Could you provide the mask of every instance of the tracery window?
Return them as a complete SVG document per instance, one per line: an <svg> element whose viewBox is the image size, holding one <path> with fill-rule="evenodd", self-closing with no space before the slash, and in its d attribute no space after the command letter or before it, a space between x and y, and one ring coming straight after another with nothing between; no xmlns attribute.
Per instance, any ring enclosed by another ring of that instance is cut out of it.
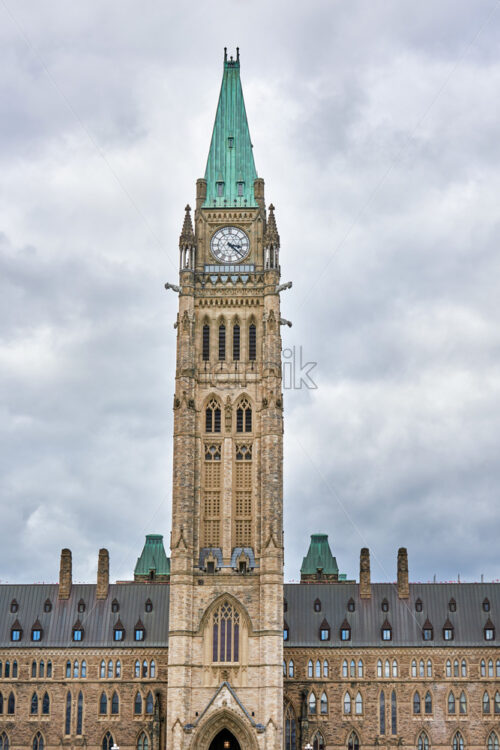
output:
<svg viewBox="0 0 500 750"><path fill-rule="evenodd" d="M313 750L324 750L324 741L323 736L321 732L317 731L314 736L313 741Z"/></svg>
<svg viewBox="0 0 500 750"><path fill-rule="evenodd" d="M234 546L239 547L252 547L252 541L252 444L235 444L234 504Z"/></svg>
<svg viewBox="0 0 500 750"><path fill-rule="evenodd" d="M236 432L252 432L252 410L249 402L247 398L243 397L239 402L236 411Z"/></svg>
<svg viewBox="0 0 500 750"><path fill-rule="evenodd" d="M285 708L284 717L284 750L297 750L296 729L296 723L295 716L291 707L288 703Z"/></svg>
<svg viewBox="0 0 500 750"><path fill-rule="evenodd" d="M114 744L115 744L112 736L110 732L108 731L103 738L102 745L102 750L111 750Z"/></svg>
<svg viewBox="0 0 500 750"><path fill-rule="evenodd" d="M348 741L348 745L347 743L348 750L359 750L360 745L359 744L359 739L357 733L353 731L349 736Z"/></svg>
<svg viewBox="0 0 500 750"><path fill-rule="evenodd" d="M453 750L464 750L464 743L463 738L460 732L458 730L453 737L453 742L452 744Z"/></svg>
<svg viewBox="0 0 500 750"><path fill-rule="evenodd" d="M32 750L44 750L44 739L42 734L39 731L35 734L32 745Z"/></svg>
<svg viewBox="0 0 500 750"><path fill-rule="evenodd" d="M149 746L149 742L147 734L145 732L141 732L138 739L137 744L137 750L148 750Z"/></svg>
<svg viewBox="0 0 500 750"><path fill-rule="evenodd" d="M499 750L499 742L498 737L494 731L492 731L488 737L488 741L487 746L488 750ZM1 744L0 746L0 750L1 750Z"/></svg>
<svg viewBox="0 0 500 750"><path fill-rule="evenodd" d="M205 415L205 431L208 433L221 433L221 411L220 402L215 398L211 398L207 405Z"/></svg>
<svg viewBox="0 0 500 750"><path fill-rule="evenodd" d="M427 735L424 731L419 735L417 745L417 750L429 750L429 740Z"/></svg>
<svg viewBox="0 0 500 750"><path fill-rule="evenodd" d="M8 735L4 732L3 731L0 735L0 750L9 750L9 740Z"/></svg>
<svg viewBox="0 0 500 750"><path fill-rule="evenodd" d="M212 660L215 662L239 662L239 656L240 612L229 602L225 600L214 612L212 618Z"/></svg>

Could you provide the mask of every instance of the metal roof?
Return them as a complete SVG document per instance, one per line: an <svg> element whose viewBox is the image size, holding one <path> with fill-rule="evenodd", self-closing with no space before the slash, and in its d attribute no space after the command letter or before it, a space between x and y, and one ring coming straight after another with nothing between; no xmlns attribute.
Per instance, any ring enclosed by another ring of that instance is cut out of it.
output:
<svg viewBox="0 0 500 750"><path fill-rule="evenodd" d="M497 642L500 635L500 584L488 583L458 584L410 584L410 599L399 599L396 584L386 583L371 584L371 599L360 599L358 584L325 583L321 584L285 584L284 593L287 604L287 610L284 615L289 629L289 639L284 645L288 647L307 647L346 648L370 646L388 648L401 646L434 648L439 647L486 646L496 644L484 640L484 628L489 618L496 627ZM434 637L432 641L422 641L422 627L428 618L433 627ZM319 639L320 625L325 618L331 629L331 640L326 642ZM454 627L454 639L448 642L443 639L443 626L448 618ZM381 641L381 629L386 618L392 627L392 641ZM340 641L340 627L345 619L351 627L351 641ZM490 601L490 611L485 613L481 607L485 598ZM448 605L451 598L456 600L456 612L450 612ZM355 612L348 611L347 604L352 597L355 605ZM317 598L321 603L321 612L315 612L313 604ZM417 612L414 606L418 598L422 601L422 612ZM386 598L389 608L388 612L382 611L382 602Z"/></svg>
<svg viewBox="0 0 500 750"><path fill-rule="evenodd" d="M168 643L169 583L126 583L110 585L107 600L96 600L96 584L73 584L69 600L58 599L58 584L0 585L0 648L23 647L74 647L78 649L89 647L136 648L165 647ZM31 629L38 618L43 630L42 640L34 644L31 640ZM113 628L119 618L125 629L124 641L113 642ZM22 641L12 643L11 638L11 628L17 618L23 631ZM84 639L79 642L72 642L72 628L79 619L84 631ZM145 641L134 642L134 628L140 619L145 627ZM9 607L14 598L18 604L18 610L12 614ZM44 603L49 598L53 609L48 613L44 611ZM116 599L119 605L119 612L113 614L111 604ZM152 612L145 612L145 603L149 598L152 603ZM78 604L81 599L85 604L85 612L78 612Z"/></svg>
<svg viewBox="0 0 500 750"><path fill-rule="evenodd" d="M134 575L149 575L152 570L157 575L170 575L170 561L165 552L163 541L163 535L157 534L147 534L145 544L141 554L137 561L134 571Z"/></svg>
<svg viewBox="0 0 500 750"><path fill-rule="evenodd" d="M307 554L303 559L302 565L300 571L302 575L311 575L316 574L319 569L325 574L338 574L339 570L337 565L336 558L332 556L327 534L312 534L309 548Z"/></svg>

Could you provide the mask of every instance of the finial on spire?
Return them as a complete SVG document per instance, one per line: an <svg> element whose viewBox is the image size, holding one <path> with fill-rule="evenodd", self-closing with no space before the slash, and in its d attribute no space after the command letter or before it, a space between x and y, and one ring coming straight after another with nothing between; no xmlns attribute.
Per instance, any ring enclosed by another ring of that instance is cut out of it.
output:
<svg viewBox="0 0 500 750"><path fill-rule="evenodd" d="M226 64L227 60L227 47L224 47L224 61Z"/></svg>
<svg viewBox="0 0 500 750"><path fill-rule="evenodd" d="M185 215L182 229L180 237L180 246L184 247L193 245L194 241L194 232L191 218L190 214L191 208L188 203L185 208Z"/></svg>
<svg viewBox="0 0 500 750"><path fill-rule="evenodd" d="M239 47L236 48L237 57L237 61L238 63L240 58L239 51Z"/></svg>

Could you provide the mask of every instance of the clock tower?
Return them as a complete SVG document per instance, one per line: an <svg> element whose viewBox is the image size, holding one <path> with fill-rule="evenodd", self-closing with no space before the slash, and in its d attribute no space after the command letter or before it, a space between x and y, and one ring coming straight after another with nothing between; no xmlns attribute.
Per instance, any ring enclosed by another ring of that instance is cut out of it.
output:
<svg viewBox="0 0 500 750"><path fill-rule="evenodd" d="M179 308L177 322L177 354L174 405L174 436L167 723L167 748L207 750L280 750L282 745L283 685L283 541L282 518L283 403L281 369L279 238L272 204L266 209L263 180L257 175L241 86L239 56L228 58L225 50L223 77L205 174L197 183L194 222L187 205L180 241Z"/></svg>

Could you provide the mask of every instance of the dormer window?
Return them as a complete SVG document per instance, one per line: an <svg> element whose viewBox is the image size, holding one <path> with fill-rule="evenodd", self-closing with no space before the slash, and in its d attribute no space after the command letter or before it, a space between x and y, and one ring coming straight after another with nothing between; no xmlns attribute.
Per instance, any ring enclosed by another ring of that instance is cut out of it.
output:
<svg viewBox="0 0 500 750"><path fill-rule="evenodd" d="M19 608L19 607L18 603L16 599L14 599L11 601L10 608L10 612L13 613L17 613Z"/></svg>
<svg viewBox="0 0 500 750"><path fill-rule="evenodd" d="M113 629L113 639L115 642L119 642L124 640L125 636L125 630L123 625L120 620L118 620Z"/></svg>
<svg viewBox="0 0 500 750"><path fill-rule="evenodd" d="M31 640L35 642L41 641L43 632L42 631L41 623L40 623L38 619L37 619L32 628L31 633Z"/></svg>
<svg viewBox="0 0 500 750"><path fill-rule="evenodd" d="M392 639L392 628L390 624L387 619L386 619L381 629L381 637L383 641L391 641Z"/></svg>
<svg viewBox="0 0 500 750"><path fill-rule="evenodd" d="M153 611L153 605L151 599L148 599L145 604L145 612L149 613Z"/></svg>
<svg viewBox="0 0 500 750"><path fill-rule="evenodd" d="M141 620L139 618L139 620L135 626L134 631L134 640L137 641L144 641L145 637L145 629L143 624Z"/></svg>
<svg viewBox="0 0 500 750"><path fill-rule="evenodd" d="M344 621L341 626L340 631L340 637L341 641L350 641L351 639L351 629L350 625L347 620L344 620Z"/></svg>
<svg viewBox="0 0 500 750"><path fill-rule="evenodd" d="M22 634L23 632L20 624L18 620L16 619L11 629L11 641L16 642L20 641L22 638Z"/></svg>
<svg viewBox="0 0 500 750"><path fill-rule="evenodd" d="M283 639L284 641L288 641L289 639L289 629L288 625L285 620L283 628Z"/></svg>
<svg viewBox="0 0 500 750"><path fill-rule="evenodd" d="M389 610L389 604L386 598L385 600L385 597L381 604L381 608L383 612L388 612Z"/></svg>
<svg viewBox="0 0 500 750"><path fill-rule="evenodd" d="M238 197L242 197L244 194L244 182L242 181L238 181L237 184L237 193Z"/></svg>
<svg viewBox="0 0 500 750"><path fill-rule="evenodd" d="M82 641L84 636L84 631L82 626L79 620L77 620L77 621L73 627L72 633L72 637L73 641L78 642Z"/></svg>
<svg viewBox="0 0 500 750"><path fill-rule="evenodd" d="M415 603L415 608L416 612L422 612L423 608L423 605L421 599L417 599Z"/></svg>
<svg viewBox="0 0 500 750"><path fill-rule="evenodd" d="M216 185L217 191L217 196L219 197L223 197L224 193L224 182L222 181L217 181Z"/></svg>
<svg viewBox="0 0 500 750"><path fill-rule="evenodd" d="M486 598L485 598L482 604L482 608L484 612L489 612L490 610L490 603L488 599Z"/></svg>
<svg viewBox="0 0 500 750"><path fill-rule="evenodd" d="M233 136L229 136L228 139L228 146L229 148L233 148L234 146L234 138Z"/></svg>
<svg viewBox="0 0 500 750"><path fill-rule="evenodd" d="M82 599L81 598L77 605L78 613L84 613L86 608L85 601Z"/></svg>
<svg viewBox="0 0 500 750"><path fill-rule="evenodd" d="M320 629L320 633L319 633L321 642L322 641L329 641L330 639L330 626L326 619L321 623Z"/></svg>
<svg viewBox="0 0 500 750"><path fill-rule="evenodd" d="M52 609L52 605L50 599L46 599L45 603L44 604L44 612L46 613L50 613Z"/></svg>
<svg viewBox="0 0 500 750"><path fill-rule="evenodd" d="M445 641L449 641L454 640L454 630L453 626L449 620L447 620L443 628L443 638Z"/></svg>
<svg viewBox="0 0 500 750"><path fill-rule="evenodd" d="M433 640L433 627L429 620L426 620L423 627L422 632L422 636L424 641L429 641Z"/></svg>
<svg viewBox="0 0 500 750"><path fill-rule="evenodd" d="M450 612L456 612L456 602L453 598L451 599L450 600L448 606Z"/></svg>
<svg viewBox="0 0 500 750"><path fill-rule="evenodd" d="M211 575L215 574L215 563L212 559L212 561L207 561L206 566L206 570L207 574L211 574Z"/></svg>
<svg viewBox="0 0 500 750"><path fill-rule="evenodd" d="M350 612L354 612L355 610L355 603L353 599L352 598L348 600L347 606L347 610Z"/></svg>
<svg viewBox="0 0 500 750"><path fill-rule="evenodd" d="M314 602L313 607L315 612L321 612L321 601L318 599L317 598Z"/></svg>
<svg viewBox="0 0 500 750"><path fill-rule="evenodd" d="M112 613L118 613L120 609L119 603L116 598L112 602L111 609Z"/></svg>
<svg viewBox="0 0 500 750"><path fill-rule="evenodd" d="M484 639L488 641L492 641L495 640L495 629L493 624L489 618L484 628Z"/></svg>

